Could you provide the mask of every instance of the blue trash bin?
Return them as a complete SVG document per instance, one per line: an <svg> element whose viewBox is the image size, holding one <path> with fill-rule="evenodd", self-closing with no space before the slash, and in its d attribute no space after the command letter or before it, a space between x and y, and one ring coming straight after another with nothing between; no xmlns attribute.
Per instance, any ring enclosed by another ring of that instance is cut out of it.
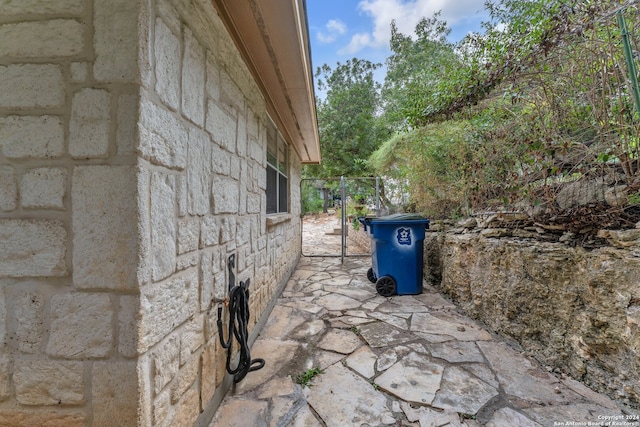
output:
<svg viewBox="0 0 640 427"><path fill-rule="evenodd" d="M423 287L423 262L425 230L429 228L429 220L421 216L413 214L396 214L388 216L375 218L365 217L358 219L364 225L365 231L369 231L371 239L372 269L371 267L366 275L371 282L376 284L376 289L379 294L386 297L394 295L414 295L422 293Z"/></svg>

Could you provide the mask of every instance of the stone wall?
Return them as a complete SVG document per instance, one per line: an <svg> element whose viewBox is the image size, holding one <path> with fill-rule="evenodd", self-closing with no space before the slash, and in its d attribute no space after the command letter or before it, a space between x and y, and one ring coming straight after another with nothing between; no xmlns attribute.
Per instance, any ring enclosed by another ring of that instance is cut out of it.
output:
<svg viewBox="0 0 640 427"><path fill-rule="evenodd" d="M640 405L640 254L637 246L626 249L606 247L589 251L579 247L570 247L561 243L540 242L532 239L488 238L473 232L463 234L443 233L427 233L425 244L425 271L427 278L455 301L465 313L483 322L496 332L514 339L529 353L542 363L567 374L619 401L636 407Z"/></svg>
<svg viewBox="0 0 640 427"><path fill-rule="evenodd" d="M55 0L11 0L0 3L0 278L0 426L47 425L52 426L119 425L162 426L204 424L225 391L224 351L217 341L215 299L227 296L227 256L235 254L238 280L251 279L251 330L261 317L300 256L299 161L291 150L290 214L266 217L266 128L269 124L265 102L209 0Z"/></svg>
<svg viewBox="0 0 640 427"><path fill-rule="evenodd" d="M120 1L132 13L114 16L109 3L80 0L12 0L0 2L0 210L0 426L38 426L131 425L138 412L137 356L135 323L138 297L136 267L140 250L137 239L136 162L134 154L137 93L135 63L120 60L137 54L136 26L138 5L136 1ZM100 29L101 24L120 18L122 29ZM131 31L126 32L128 23L134 24Z"/></svg>
<svg viewBox="0 0 640 427"><path fill-rule="evenodd" d="M148 63L143 66L140 112L140 160L139 205L143 206L141 222L144 246L151 248L143 265L148 267L141 282L140 361L144 425L192 425L220 387L224 378L225 352L219 344L216 327L218 300L226 297L228 288L227 259L235 253L237 280L251 279L251 328L261 316L277 291L278 286L294 267L300 252L298 195L291 194L291 213L280 218L266 218L266 131L268 123L265 102L209 1L159 1L149 17ZM294 160L290 175L292 193L299 187L299 162Z"/></svg>

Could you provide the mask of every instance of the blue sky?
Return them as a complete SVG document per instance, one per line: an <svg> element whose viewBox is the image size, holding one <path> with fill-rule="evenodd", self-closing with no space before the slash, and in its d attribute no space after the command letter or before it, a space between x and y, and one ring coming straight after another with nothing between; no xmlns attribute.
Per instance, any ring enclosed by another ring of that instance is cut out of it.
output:
<svg viewBox="0 0 640 427"><path fill-rule="evenodd" d="M452 31L449 37L451 41L458 41L471 31L481 32L481 22L489 19L484 7L485 0L306 0L314 73L317 68L325 63L334 68L337 62L343 63L352 57L383 63L389 52L390 22L395 19L400 31L405 34L412 34L418 20L423 17L432 17L435 12L441 11L441 19L447 22Z"/></svg>

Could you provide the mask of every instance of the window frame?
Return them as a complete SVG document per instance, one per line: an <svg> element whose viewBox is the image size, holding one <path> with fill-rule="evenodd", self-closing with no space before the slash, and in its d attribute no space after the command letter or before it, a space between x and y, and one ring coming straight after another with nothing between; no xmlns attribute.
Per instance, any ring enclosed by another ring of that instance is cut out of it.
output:
<svg viewBox="0 0 640 427"><path fill-rule="evenodd" d="M266 215L272 215L284 214L290 212L290 187L289 178L290 174L289 147L274 122L269 116L267 126L266 165L265 172L267 176L266 190L265 191L267 199L266 208ZM270 185L275 185L275 196L270 189ZM275 197L275 209L272 205ZM275 173L275 180L273 175Z"/></svg>

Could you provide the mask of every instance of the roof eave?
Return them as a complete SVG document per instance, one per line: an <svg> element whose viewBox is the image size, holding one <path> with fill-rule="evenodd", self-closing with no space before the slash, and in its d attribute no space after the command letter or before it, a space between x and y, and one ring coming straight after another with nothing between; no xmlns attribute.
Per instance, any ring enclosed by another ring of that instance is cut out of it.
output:
<svg viewBox="0 0 640 427"><path fill-rule="evenodd" d="M268 112L276 123L287 142L291 144L301 159L302 163L309 164L319 163L321 159L312 70L305 5L303 0L212 0L236 45L266 100Z"/></svg>

